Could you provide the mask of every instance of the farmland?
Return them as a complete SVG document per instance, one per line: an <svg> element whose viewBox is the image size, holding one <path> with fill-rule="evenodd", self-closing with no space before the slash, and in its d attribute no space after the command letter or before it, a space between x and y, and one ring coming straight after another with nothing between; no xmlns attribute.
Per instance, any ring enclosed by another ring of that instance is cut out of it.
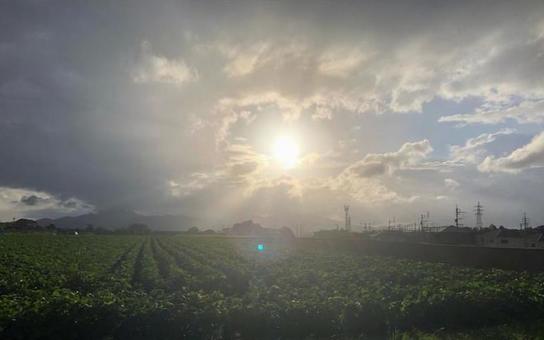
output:
<svg viewBox="0 0 544 340"><path fill-rule="evenodd" d="M337 250L333 252L315 247L300 248L274 241L264 242L264 249L257 251L257 240L214 237L150 235L58 235L34 233L0 235L0 337L12 339L62 338L79 339L161 339L202 338L208 339L307 338L411 337L420 334L479 334L507 327L501 334L516 328L520 324L540 320L544 309L544 275L517 272L473 269L398 259L357 255Z"/></svg>

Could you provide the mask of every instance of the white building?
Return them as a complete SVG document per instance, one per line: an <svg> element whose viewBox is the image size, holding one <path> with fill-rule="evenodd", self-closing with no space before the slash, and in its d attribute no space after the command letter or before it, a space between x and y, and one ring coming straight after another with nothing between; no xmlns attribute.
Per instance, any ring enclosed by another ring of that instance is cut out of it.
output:
<svg viewBox="0 0 544 340"><path fill-rule="evenodd" d="M544 248L544 235L542 232L533 230L527 231L508 229L502 227L495 230L491 230L478 235L477 239L479 244L484 246L491 247L518 248Z"/></svg>

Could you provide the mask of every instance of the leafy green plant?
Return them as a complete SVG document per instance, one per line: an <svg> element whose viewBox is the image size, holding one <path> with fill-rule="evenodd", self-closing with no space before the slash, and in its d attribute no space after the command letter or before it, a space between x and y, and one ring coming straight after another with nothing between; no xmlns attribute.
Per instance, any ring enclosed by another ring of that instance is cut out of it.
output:
<svg viewBox="0 0 544 340"><path fill-rule="evenodd" d="M490 333L505 325L541 320L544 312L544 275L463 268L441 264L359 255L338 249L332 252L308 247L298 249L279 243L268 242L265 252L255 252L255 240L192 236L124 235L82 235L8 234L0 238L0 337L8 339L197 339L358 338L362 337L435 338ZM524 334L518 325L508 334Z"/></svg>

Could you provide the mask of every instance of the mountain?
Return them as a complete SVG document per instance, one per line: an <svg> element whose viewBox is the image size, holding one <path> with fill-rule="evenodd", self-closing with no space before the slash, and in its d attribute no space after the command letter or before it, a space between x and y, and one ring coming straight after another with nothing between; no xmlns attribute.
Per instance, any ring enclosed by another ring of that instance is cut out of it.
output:
<svg viewBox="0 0 544 340"><path fill-rule="evenodd" d="M177 230L186 230L193 226L198 225L199 220L183 215L144 215L128 210L107 210L95 213L91 213L78 216L68 216L55 219L49 219L47 218L36 220L40 226L46 226L52 224L59 228L76 228L83 229L90 225L96 228L116 229L125 228L130 225L136 223L142 223L148 225L151 229L156 230L172 231Z"/></svg>

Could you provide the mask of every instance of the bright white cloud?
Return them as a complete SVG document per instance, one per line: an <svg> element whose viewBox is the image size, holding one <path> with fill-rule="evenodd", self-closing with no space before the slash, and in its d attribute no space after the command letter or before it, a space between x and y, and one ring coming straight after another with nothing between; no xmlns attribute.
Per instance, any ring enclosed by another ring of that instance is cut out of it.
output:
<svg viewBox="0 0 544 340"><path fill-rule="evenodd" d="M526 100L517 105L490 110L484 109L478 109L475 113L462 114L458 114L442 117L438 120L441 122L455 122L463 124L473 124L477 123L486 124L496 124L503 123L510 119L520 123L544 123L544 100Z"/></svg>
<svg viewBox="0 0 544 340"><path fill-rule="evenodd" d="M430 154L434 150L427 139L421 141L404 143L398 151L394 152L379 154L368 154L360 161L351 166L348 170L363 177L367 177L379 174L392 174L395 170L409 168L416 165Z"/></svg>
<svg viewBox="0 0 544 340"><path fill-rule="evenodd" d="M46 211L50 213L63 214L82 214L94 210L94 207L76 198L60 199L48 193L44 192L21 188L0 187L0 217L4 219L14 217L8 215L14 210L18 212L18 217L34 216L37 213Z"/></svg>
<svg viewBox="0 0 544 340"><path fill-rule="evenodd" d="M490 156L486 157L482 163L478 167L479 170L483 172L498 172L517 173L523 170L533 168L544 167L544 131L533 138L531 142L522 147L515 150L507 156L497 158Z"/></svg>
<svg viewBox="0 0 544 340"><path fill-rule="evenodd" d="M485 156L487 152L485 148L487 145L495 141L500 135L507 135L517 132L513 129L503 129L494 133L485 133L473 138L467 140L464 145L454 145L450 146L450 161L457 163L468 163L475 164L481 161Z"/></svg>

